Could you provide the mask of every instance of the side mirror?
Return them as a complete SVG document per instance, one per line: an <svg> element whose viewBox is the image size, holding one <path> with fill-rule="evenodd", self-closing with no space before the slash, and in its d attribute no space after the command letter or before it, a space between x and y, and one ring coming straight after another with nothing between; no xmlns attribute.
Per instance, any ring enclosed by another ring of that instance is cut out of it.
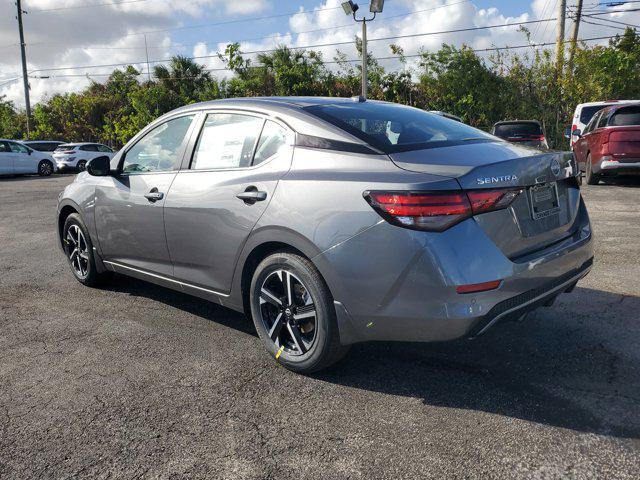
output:
<svg viewBox="0 0 640 480"><path fill-rule="evenodd" d="M28 155L32 155L32 152L34 152L30 149L26 150L28 151Z"/></svg>
<svg viewBox="0 0 640 480"><path fill-rule="evenodd" d="M86 170L90 175L95 176L109 176L111 171L110 170L110 159L105 156L101 156L90 160L86 166Z"/></svg>
<svg viewBox="0 0 640 480"><path fill-rule="evenodd" d="M581 130L579 129L577 129L572 132L572 135L578 137L578 139L581 135Z"/></svg>

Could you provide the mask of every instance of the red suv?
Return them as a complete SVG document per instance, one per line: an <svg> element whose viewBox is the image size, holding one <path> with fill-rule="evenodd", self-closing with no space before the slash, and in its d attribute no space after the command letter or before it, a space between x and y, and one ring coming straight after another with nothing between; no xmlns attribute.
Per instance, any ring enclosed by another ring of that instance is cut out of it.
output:
<svg viewBox="0 0 640 480"><path fill-rule="evenodd" d="M596 185L603 175L607 175L640 173L640 105L626 105L607 106L594 115L582 132L575 130L574 135L580 136L573 146L573 151L580 169L585 175L586 182L590 185Z"/></svg>

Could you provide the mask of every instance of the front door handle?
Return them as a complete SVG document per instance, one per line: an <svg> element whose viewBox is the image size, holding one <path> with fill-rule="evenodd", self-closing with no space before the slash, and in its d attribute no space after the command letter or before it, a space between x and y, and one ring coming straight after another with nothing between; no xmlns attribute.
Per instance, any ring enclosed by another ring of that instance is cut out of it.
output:
<svg viewBox="0 0 640 480"><path fill-rule="evenodd" d="M236 197L242 200L246 203L251 205L259 201L264 201L267 197L267 192L263 191L259 191L256 187L248 187L245 191L236 195Z"/></svg>
<svg viewBox="0 0 640 480"><path fill-rule="evenodd" d="M144 195L150 202L155 203L155 202L163 199L164 197L164 193L158 191L158 189L154 187L148 193Z"/></svg>

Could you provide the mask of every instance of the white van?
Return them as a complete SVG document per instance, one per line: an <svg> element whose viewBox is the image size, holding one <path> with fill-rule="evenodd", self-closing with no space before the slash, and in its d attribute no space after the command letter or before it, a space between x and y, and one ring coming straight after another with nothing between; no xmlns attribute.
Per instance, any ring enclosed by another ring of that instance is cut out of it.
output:
<svg viewBox="0 0 640 480"><path fill-rule="evenodd" d="M640 103L640 100L610 100L604 101L583 103L576 106L574 113L571 127L570 142L571 148L579 137L573 133L577 130L582 132L588 123L595 114L603 108L612 105L619 103ZM565 136L569 136L566 133Z"/></svg>

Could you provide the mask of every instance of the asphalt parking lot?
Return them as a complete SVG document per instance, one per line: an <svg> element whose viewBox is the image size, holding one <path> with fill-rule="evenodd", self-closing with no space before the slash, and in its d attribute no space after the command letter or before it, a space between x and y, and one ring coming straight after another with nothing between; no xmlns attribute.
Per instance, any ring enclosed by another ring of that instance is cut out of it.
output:
<svg viewBox="0 0 640 480"><path fill-rule="evenodd" d="M596 236L596 261L593 271L574 291L526 322L500 325L478 340L436 345L382 343L357 345L339 366L311 377L298 376L279 367L265 354L249 320L220 306L119 275L107 290L84 288L73 278L54 238L56 197L73 176L0 178L0 478L223 478L227 479L348 478L640 478L640 180L583 188Z"/></svg>

